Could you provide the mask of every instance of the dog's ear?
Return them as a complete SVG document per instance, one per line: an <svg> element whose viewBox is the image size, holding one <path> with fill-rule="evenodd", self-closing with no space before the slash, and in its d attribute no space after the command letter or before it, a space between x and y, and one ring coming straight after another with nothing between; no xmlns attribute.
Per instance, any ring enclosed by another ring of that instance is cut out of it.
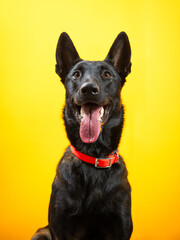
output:
<svg viewBox="0 0 180 240"><path fill-rule="evenodd" d="M108 54L105 60L106 61L111 63L122 78L125 80L126 76L131 72L131 49L128 37L126 33L125 32L121 32L117 37L114 42L111 48L110 49Z"/></svg>
<svg viewBox="0 0 180 240"><path fill-rule="evenodd" d="M60 36L58 42L56 50L56 62L57 60L56 67L56 72L61 78L62 82L64 82L64 79L67 74L72 66L77 62L81 60L76 50L72 41L68 35L67 33L63 32Z"/></svg>

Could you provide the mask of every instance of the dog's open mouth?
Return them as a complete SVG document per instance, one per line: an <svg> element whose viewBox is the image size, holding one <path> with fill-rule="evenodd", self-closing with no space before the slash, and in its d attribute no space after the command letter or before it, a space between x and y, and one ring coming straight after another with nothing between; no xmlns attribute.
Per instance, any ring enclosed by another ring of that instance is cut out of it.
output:
<svg viewBox="0 0 180 240"><path fill-rule="evenodd" d="M82 141L86 143L92 143L96 141L100 133L102 124L107 121L109 115L110 105L111 104L105 105L107 106L102 106L92 103L88 103L81 106L78 106L78 112L77 116L80 123L80 136Z"/></svg>

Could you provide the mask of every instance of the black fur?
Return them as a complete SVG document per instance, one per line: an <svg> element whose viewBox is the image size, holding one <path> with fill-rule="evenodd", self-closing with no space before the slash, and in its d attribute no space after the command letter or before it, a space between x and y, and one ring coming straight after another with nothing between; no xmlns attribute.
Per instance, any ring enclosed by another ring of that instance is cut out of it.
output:
<svg viewBox="0 0 180 240"><path fill-rule="evenodd" d="M58 42L56 54L56 71L59 76L66 89L66 101L63 113L67 135L72 145L79 151L88 155L100 158L106 157L118 147L122 131L124 118L123 119L124 112L120 94L125 81L126 76L130 73L131 67L131 51L129 41L126 34L122 32L117 37L104 61L83 61L79 56L70 38L66 33L62 33ZM98 169L94 166L83 162L73 155L68 146L57 168L57 173L52 186L52 191L49 209L49 226L44 229L49 231L46 237L49 240L129 240L132 232L131 205L131 189L127 179L127 171L122 156L119 161L106 169ZM105 119L98 139L92 143L86 143L82 141L79 134L80 124L79 116L80 112L80 107L84 104L93 104L104 106L105 112ZM43 235L39 232L34 235L33 240L46 239L42 229Z"/></svg>

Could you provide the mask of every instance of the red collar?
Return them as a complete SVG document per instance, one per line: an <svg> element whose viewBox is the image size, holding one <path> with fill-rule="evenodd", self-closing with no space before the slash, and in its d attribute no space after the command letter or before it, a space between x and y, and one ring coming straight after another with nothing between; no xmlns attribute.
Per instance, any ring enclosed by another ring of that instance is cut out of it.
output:
<svg viewBox="0 0 180 240"><path fill-rule="evenodd" d="M90 156L87 155L80 152L76 150L74 146L70 145L71 150L74 155L79 159L87 163L93 164L96 168L107 168L111 167L111 165L117 162L119 158L119 153L118 149L105 158L97 158Z"/></svg>

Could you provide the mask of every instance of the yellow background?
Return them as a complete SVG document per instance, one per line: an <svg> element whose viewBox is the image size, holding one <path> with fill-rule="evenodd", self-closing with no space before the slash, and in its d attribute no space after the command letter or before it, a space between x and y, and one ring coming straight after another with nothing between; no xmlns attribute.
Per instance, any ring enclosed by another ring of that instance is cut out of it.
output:
<svg viewBox="0 0 180 240"><path fill-rule="evenodd" d="M132 50L132 72L128 77L122 93L123 101L126 107L126 119L120 149L128 168L130 181L132 186L132 211L134 226L132 240L180 240L180 206L180 180L179 176L180 160L179 136L180 132L180 98L179 94L180 84L180 1L136 0L129 1L115 0L108 1L102 0L83 1L44 0L1 0L0 7L0 147L0 240L29 240L36 229L47 224L48 205L56 166L64 150L68 143L61 118L64 101L64 88L55 72L55 48L60 33L65 30L71 37L81 57L87 60L103 60L115 38L120 31L126 31L130 39Z"/></svg>

